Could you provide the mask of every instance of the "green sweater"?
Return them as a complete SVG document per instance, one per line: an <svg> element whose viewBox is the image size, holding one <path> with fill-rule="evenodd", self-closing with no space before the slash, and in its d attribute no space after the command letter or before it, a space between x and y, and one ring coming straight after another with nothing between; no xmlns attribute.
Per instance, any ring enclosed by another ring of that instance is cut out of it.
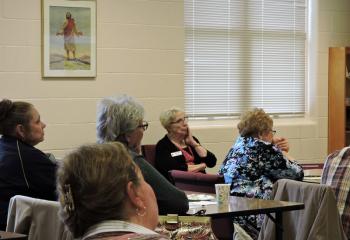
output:
<svg viewBox="0 0 350 240"><path fill-rule="evenodd" d="M155 193L157 200L159 212L160 215L173 214L185 214L188 210L189 206L187 197L185 193L177 188L173 185L165 178L150 164L145 160L143 156L136 153L132 151L129 151L134 161L140 168L142 172L143 176L145 180L153 189Z"/></svg>

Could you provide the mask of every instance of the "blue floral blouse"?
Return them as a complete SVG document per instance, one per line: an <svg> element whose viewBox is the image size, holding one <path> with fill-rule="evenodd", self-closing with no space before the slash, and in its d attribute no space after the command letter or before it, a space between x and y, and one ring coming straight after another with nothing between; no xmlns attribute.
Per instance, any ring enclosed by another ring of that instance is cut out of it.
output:
<svg viewBox="0 0 350 240"><path fill-rule="evenodd" d="M286 159L279 148L272 144L252 137L239 137L229 151L222 165L219 170L219 174L225 175L224 176L226 183L231 183L231 195L264 199L270 199L273 183L279 179L285 178L297 180L302 180L304 175L302 167L295 162Z"/></svg>
<svg viewBox="0 0 350 240"><path fill-rule="evenodd" d="M270 199L273 183L279 179L285 178L297 180L302 180L304 175L302 167L296 163L285 158L279 148L272 144L252 137L239 137L229 151L224 161L219 170L219 174L224 175L225 181L227 183L231 183L231 195L253 198ZM233 221L239 224L254 238L256 238L258 234L264 219L264 215L251 215L249 216L235 217Z"/></svg>

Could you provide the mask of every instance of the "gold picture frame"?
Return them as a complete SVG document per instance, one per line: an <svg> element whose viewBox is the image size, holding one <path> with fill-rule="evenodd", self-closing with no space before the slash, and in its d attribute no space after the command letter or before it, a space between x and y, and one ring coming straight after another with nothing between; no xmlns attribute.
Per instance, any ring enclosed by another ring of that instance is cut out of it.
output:
<svg viewBox="0 0 350 240"><path fill-rule="evenodd" d="M42 0L42 71L43 77L96 77L96 1L64 0Z"/></svg>

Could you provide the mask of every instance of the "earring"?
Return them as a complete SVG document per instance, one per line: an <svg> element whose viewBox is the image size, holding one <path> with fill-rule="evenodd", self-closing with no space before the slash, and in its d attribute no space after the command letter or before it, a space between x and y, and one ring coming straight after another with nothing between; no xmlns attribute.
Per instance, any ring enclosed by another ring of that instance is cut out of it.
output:
<svg viewBox="0 0 350 240"><path fill-rule="evenodd" d="M146 207L143 207L143 211L141 214L141 210L138 209L140 208L136 208L135 210L137 215L141 217L142 217L146 215Z"/></svg>

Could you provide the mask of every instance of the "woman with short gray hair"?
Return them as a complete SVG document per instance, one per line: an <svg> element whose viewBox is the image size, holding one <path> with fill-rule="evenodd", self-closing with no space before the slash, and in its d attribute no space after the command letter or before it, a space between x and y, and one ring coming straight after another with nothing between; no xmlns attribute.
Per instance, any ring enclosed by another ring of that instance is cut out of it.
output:
<svg viewBox="0 0 350 240"><path fill-rule="evenodd" d="M103 99L100 103L98 109L97 130L97 134L98 142L100 143L112 141L117 141L121 142L125 144L130 148L140 154L141 149L140 146L142 138L138 139L141 140L137 143L130 141L130 136L135 130L139 129L142 134L148 127L148 123L145 121L143 121L144 117L144 108L137 102L131 97L126 95L123 95L119 97L112 97Z"/></svg>
<svg viewBox="0 0 350 240"><path fill-rule="evenodd" d="M128 149L134 161L140 168L147 183L149 183L155 192L158 204L160 214L177 213L186 213L188 209L188 200L185 193L174 186L170 183L152 166L147 162L141 154L141 143L144 131L148 128L148 123L144 119L144 108L130 96L123 95L121 96L106 98L99 103L97 113L97 132L98 142L101 143L112 141L117 141L123 143Z"/></svg>

